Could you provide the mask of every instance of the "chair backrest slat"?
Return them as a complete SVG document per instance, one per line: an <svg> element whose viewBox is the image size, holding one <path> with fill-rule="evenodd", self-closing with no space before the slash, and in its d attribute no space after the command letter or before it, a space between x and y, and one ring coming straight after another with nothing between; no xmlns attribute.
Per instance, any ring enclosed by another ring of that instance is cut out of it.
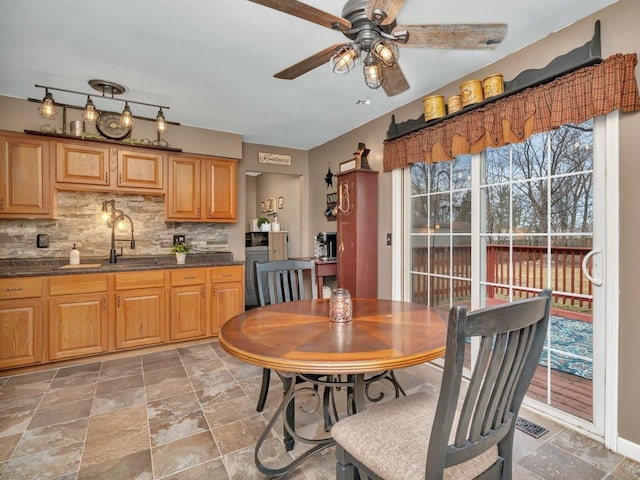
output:
<svg viewBox="0 0 640 480"><path fill-rule="evenodd" d="M315 270L315 265L313 260L308 261L302 260L277 260L279 261L261 262L256 263L256 280L258 293L258 297L261 307L269 303L273 304L299 300L307 298L317 298L317 292ZM305 291L305 276L308 275L310 280L310 292ZM267 290L269 294L268 302L264 294Z"/></svg>

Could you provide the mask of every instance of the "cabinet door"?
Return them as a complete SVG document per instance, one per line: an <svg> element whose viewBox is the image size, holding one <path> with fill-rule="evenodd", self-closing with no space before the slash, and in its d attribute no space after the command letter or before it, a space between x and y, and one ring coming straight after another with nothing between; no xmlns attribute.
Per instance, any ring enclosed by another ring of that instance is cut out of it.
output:
<svg viewBox="0 0 640 480"><path fill-rule="evenodd" d="M218 159L205 160L205 169L204 176L206 183L206 218L221 222L228 223L237 221L236 205L237 203L237 166L235 161Z"/></svg>
<svg viewBox="0 0 640 480"><path fill-rule="evenodd" d="M61 183L107 186L110 184L109 172L110 160L110 151L109 147L104 147L80 144L58 142L56 149L56 182Z"/></svg>
<svg viewBox="0 0 640 480"><path fill-rule="evenodd" d="M212 306L211 310L212 314L212 333L217 334L224 323L232 317L241 313L244 311L244 303L242 282L232 282L228 283L221 283L212 285L212 291L211 300Z"/></svg>
<svg viewBox="0 0 640 480"><path fill-rule="evenodd" d="M50 217L54 215L52 191L50 184L50 145L49 141L20 137L0 136L0 217L11 218L20 218L25 216Z"/></svg>
<svg viewBox="0 0 640 480"><path fill-rule="evenodd" d="M166 321L165 308L165 288L145 288L118 292L116 300L116 349L137 347L165 342L165 325Z"/></svg>
<svg viewBox="0 0 640 480"><path fill-rule="evenodd" d="M117 154L118 158L118 173L117 186L121 187L151 189L162 190L164 187L163 174L163 154L144 152L133 150L125 150L119 149Z"/></svg>
<svg viewBox="0 0 640 480"><path fill-rule="evenodd" d="M166 199L166 218L180 220L189 219L200 220L201 212L200 175L201 163L200 159L169 156L169 170L168 185Z"/></svg>
<svg viewBox="0 0 640 480"><path fill-rule="evenodd" d="M41 341L41 299L22 299L0 301L0 368L14 367L37 363L42 359L41 352L42 348Z"/></svg>
<svg viewBox="0 0 640 480"><path fill-rule="evenodd" d="M205 301L206 290L204 285L198 286L173 287L171 290L171 340L182 340L192 338L201 337L206 335L206 320L205 316L206 308L206 299Z"/></svg>
<svg viewBox="0 0 640 480"><path fill-rule="evenodd" d="M107 328L108 322L107 293L93 293L95 294L65 295L50 298L49 325L49 340L50 360L63 359L106 352L108 348Z"/></svg>

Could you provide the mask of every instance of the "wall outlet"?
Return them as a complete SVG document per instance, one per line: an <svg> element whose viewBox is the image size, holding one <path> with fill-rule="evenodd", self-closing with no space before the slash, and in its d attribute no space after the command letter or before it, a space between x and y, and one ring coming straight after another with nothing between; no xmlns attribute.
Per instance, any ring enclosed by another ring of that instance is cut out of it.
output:
<svg viewBox="0 0 640 480"><path fill-rule="evenodd" d="M173 235L173 245L176 245L180 243L184 243L186 242L186 238L185 235Z"/></svg>
<svg viewBox="0 0 640 480"><path fill-rule="evenodd" d="M48 234L37 234L37 248L48 248L49 246L49 238Z"/></svg>

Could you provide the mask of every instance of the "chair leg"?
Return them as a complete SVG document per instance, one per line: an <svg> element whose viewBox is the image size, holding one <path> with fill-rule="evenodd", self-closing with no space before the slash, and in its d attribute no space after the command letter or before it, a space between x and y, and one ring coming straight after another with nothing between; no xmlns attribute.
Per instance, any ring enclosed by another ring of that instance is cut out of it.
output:
<svg viewBox="0 0 640 480"><path fill-rule="evenodd" d="M268 393L270 381L270 376L271 370L267 368L263 368L263 373L262 380L261 389L256 409L259 413L263 411L266 401Z"/></svg>
<svg viewBox="0 0 640 480"><path fill-rule="evenodd" d="M349 463L345 458L344 451L341 446L337 444L336 447L336 480L355 480L360 478L353 464Z"/></svg>

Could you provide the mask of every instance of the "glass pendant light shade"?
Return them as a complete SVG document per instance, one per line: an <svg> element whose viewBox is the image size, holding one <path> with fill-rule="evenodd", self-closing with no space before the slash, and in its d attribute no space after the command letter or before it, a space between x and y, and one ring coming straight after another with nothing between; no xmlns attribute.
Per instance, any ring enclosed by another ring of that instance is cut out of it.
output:
<svg viewBox="0 0 640 480"><path fill-rule="evenodd" d="M166 120L162 111L161 107L156 118L156 127L158 132L162 133L166 133L168 129L167 126Z"/></svg>
<svg viewBox="0 0 640 480"><path fill-rule="evenodd" d="M57 115L57 111L54 104L53 98L50 92L46 89L45 96L42 103L38 108L38 114L42 117L51 120L55 119Z"/></svg>
<svg viewBox="0 0 640 480"><path fill-rule="evenodd" d="M99 118L99 114L94 105L90 97L88 95L86 104L85 109L82 115L83 120L94 124L98 122Z"/></svg>
<svg viewBox="0 0 640 480"><path fill-rule="evenodd" d="M120 124L122 127L131 128L133 125L133 118L131 110L127 102L126 101L125 106L123 112L120 118Z"/></svg>
<svg viewBox="0 0 640 480"><path fill-rule="evenodd" d="M333 72L342 74L347 73L355 67L355 63L359 56L359 52L357 48L354 44L341 45L336 51L335 51L330 60L330 64Z"/></svg>
<svg viewBox="0 0 640 480"><path fill-rule="evenodd" d="M389 67L395 63L399 57L399 50L396 44L390 41L379 39L373 46L372 50L376 58L386 66Z"/></svg>
<svg viewBox="0 0 640 480"><path fill-rule="evenodd" d="M382 66L379 62L378 63L370 52L365 59L363 68L365 80L367 86L372 89L376 89L380 87L383 82L383 77Z"/></svg>

